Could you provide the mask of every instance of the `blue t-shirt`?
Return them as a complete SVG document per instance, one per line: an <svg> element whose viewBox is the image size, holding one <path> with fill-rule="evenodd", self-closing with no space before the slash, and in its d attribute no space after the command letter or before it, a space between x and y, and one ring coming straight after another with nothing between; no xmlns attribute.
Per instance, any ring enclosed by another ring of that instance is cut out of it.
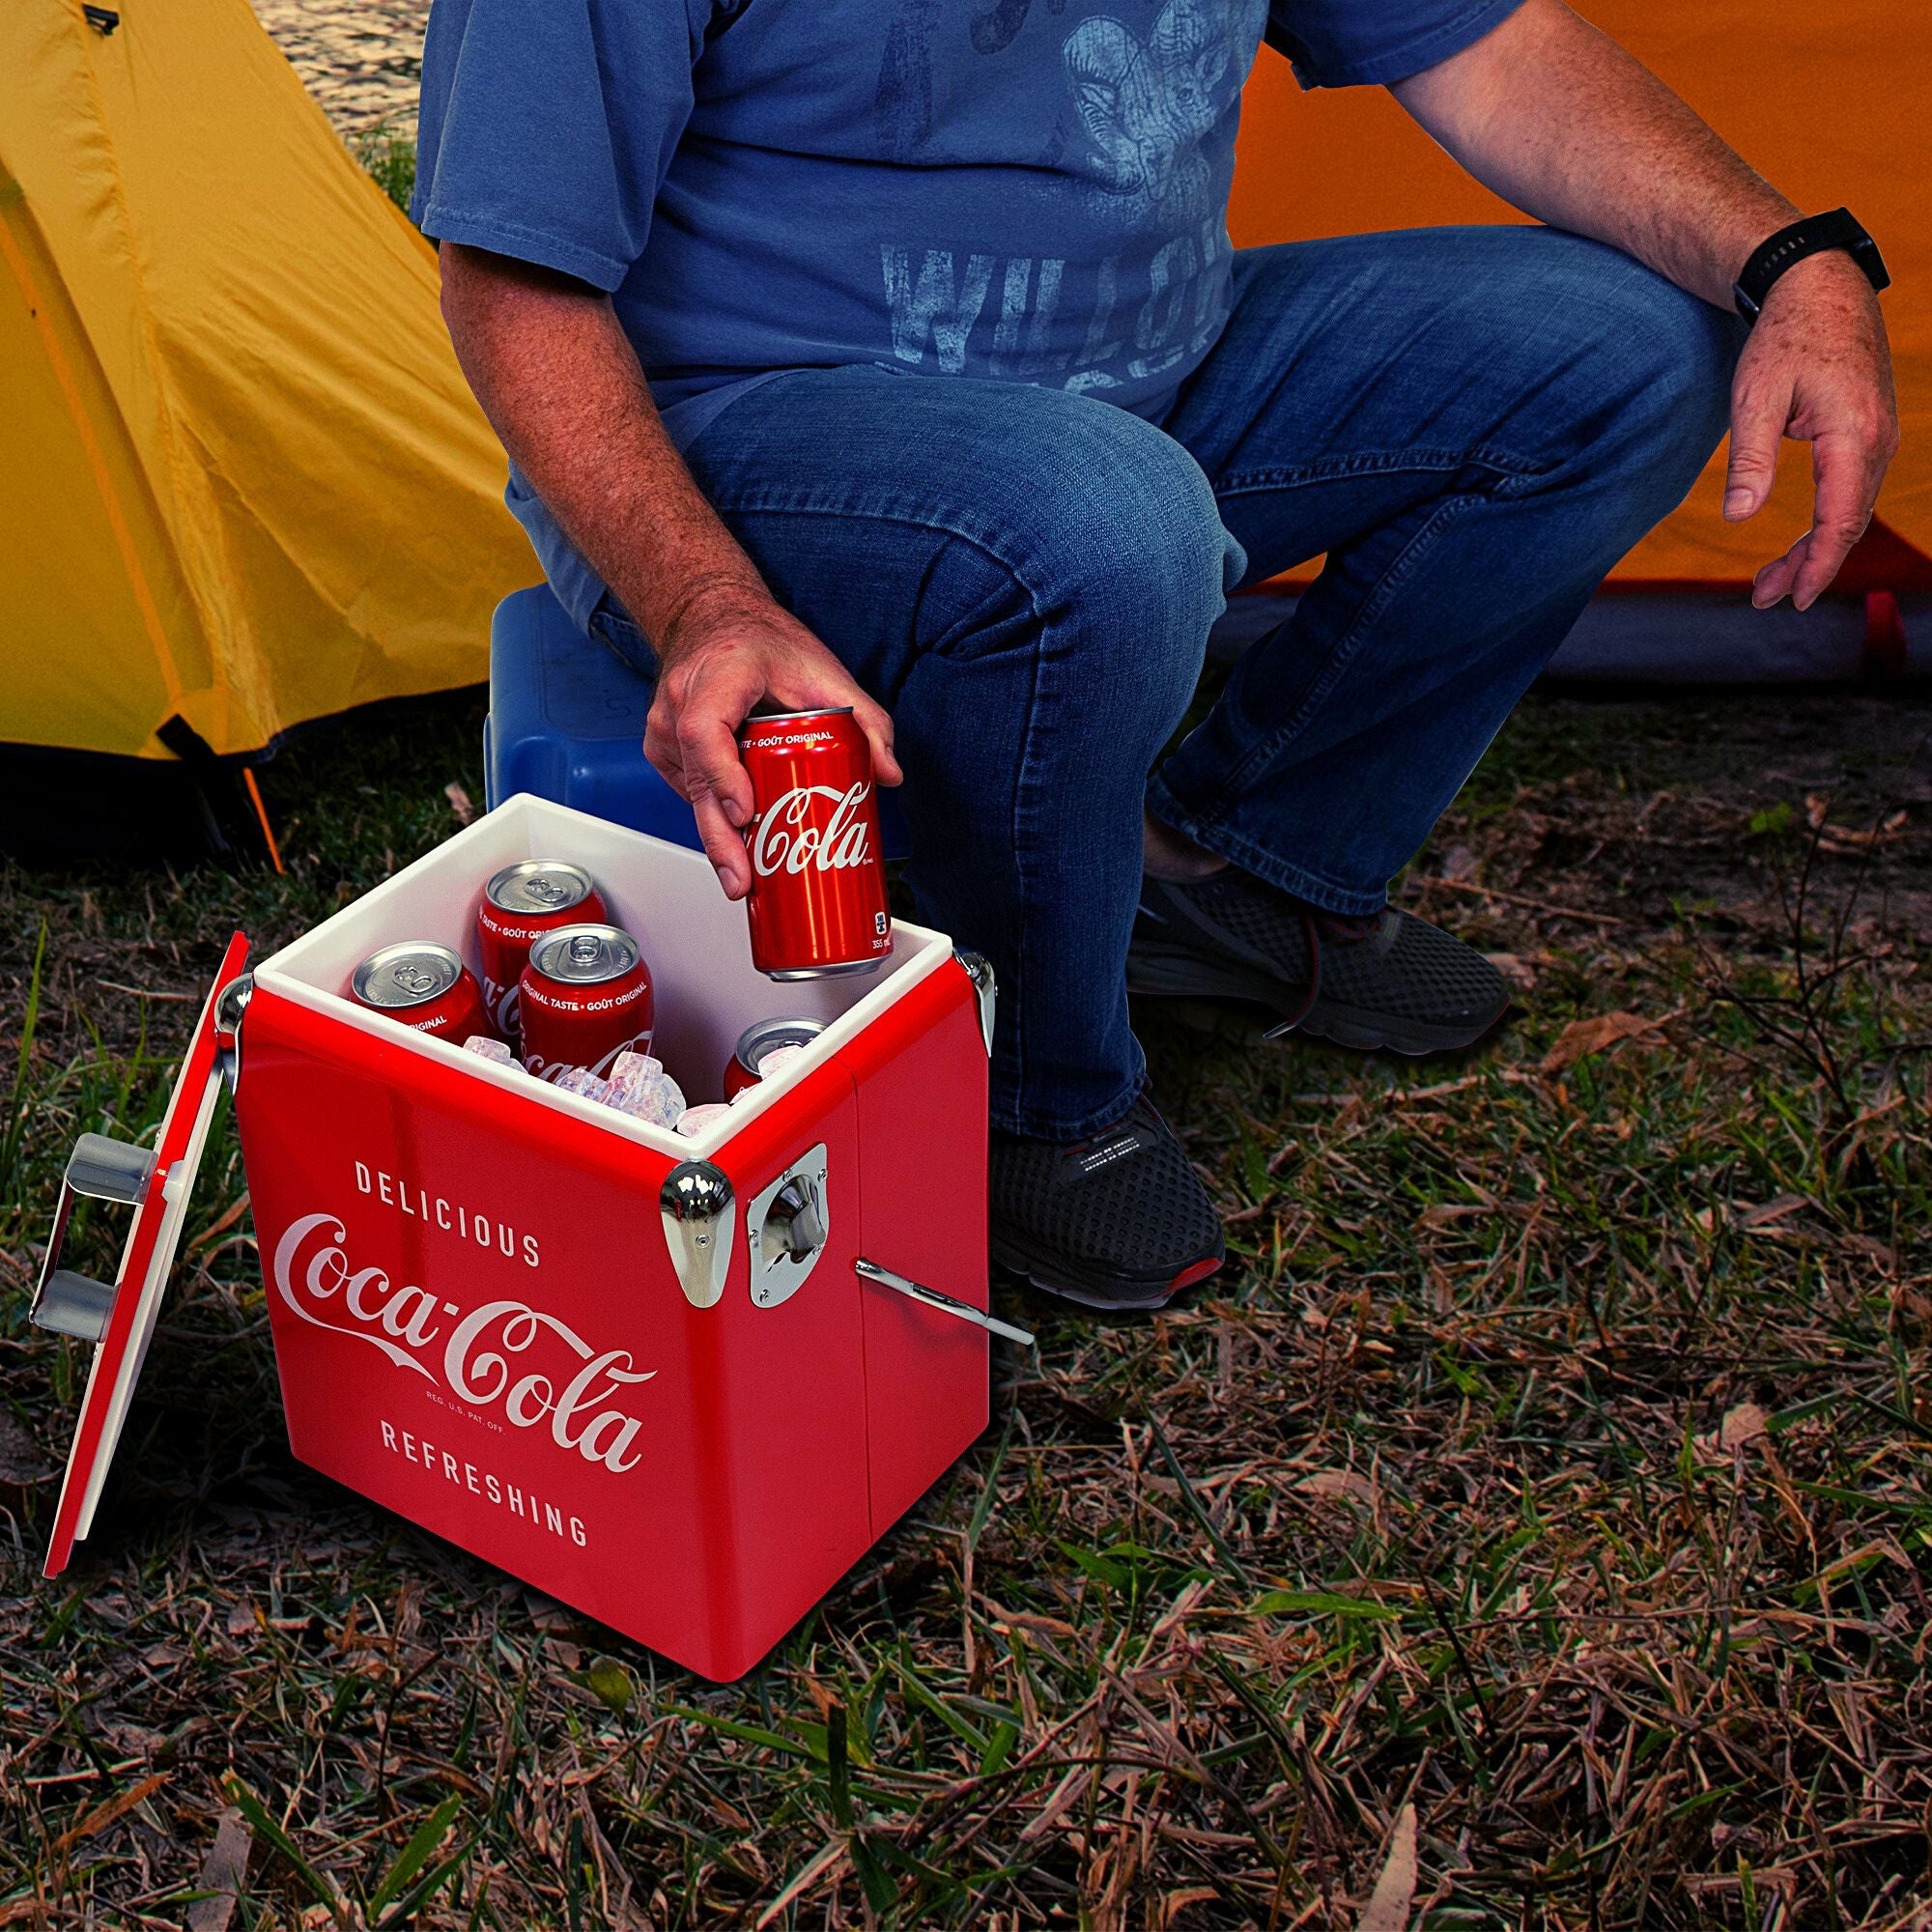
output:
<svg viewBox="0 0 1932 1932"><path fill-rule="evenodd" d="M433 0L424 55L415 218L427 234L543 265L610 292L673 438L683 447L749 384L784 369L873 364L920 376L967 376L1064 385L1157 419L1219 333L1230 306L1230 247L1225 219L1241 87L1267 24L1308 86L1393 82L1469 45L1520 0ZM572 615L584 622L602 588L516 473L509 497Z"/></svg>

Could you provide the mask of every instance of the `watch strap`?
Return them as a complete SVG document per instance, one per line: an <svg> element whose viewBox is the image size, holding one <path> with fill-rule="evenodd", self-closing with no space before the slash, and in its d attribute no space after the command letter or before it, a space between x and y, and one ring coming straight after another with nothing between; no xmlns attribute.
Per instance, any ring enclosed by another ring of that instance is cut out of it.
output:
<svg viewBox="0 0 1932 1932"><path fill-rule="evenodd" d="M1812 254L1838 249L1849 253L1878 292L1889 286L1890 279L1875 241L1844 207L1808 216L1776 231L1754 250L1747 260L1733 288L1734 304L1746 319L1754 323L1772 287L1786 270Z"/></svg>

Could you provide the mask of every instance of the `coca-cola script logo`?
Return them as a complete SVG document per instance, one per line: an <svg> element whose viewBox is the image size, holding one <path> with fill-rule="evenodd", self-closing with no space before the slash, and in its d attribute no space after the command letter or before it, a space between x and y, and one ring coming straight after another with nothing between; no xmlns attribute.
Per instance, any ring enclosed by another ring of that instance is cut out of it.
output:
<svg viewBox="0 0 1932 1932"><path fill-rule="evenodd" d="M781 869L795 875L810 868L823 871L862 866L868 862L867 827L858 813L872 788L868 782L857 782L843 792L827 785L797 785L766 810L759 821L751 855L758 876L768 876ZM812 823L813 800L833 801L833 810L822 825Z"/></svg>
<svg viewBox="0 0 1932 1932"><path fill-rule="evenodd" d="M396 1363L480 1410L498 1406L510 1425L525 1430L546 1423L554 1443L620 1474L641 1460L634 1445L642 1422L612 1405L623 1389L651 1379L657 1371L638 1371L628 1350L595 1350L563 1322L519 1299L490 1300L468 1313L414 1284L396 1285L382 1267L353 1268L344 1251L345 1227L338 1217L325 1211L298 1218L286 1230L275 1249L272 1271L276 1290L286 1306L308 1324L367 1342ZM531 1365L521 1373L511 1357L528 1357ZM446 1329L439 1320L445 1316L459 1318Z"/></svg>

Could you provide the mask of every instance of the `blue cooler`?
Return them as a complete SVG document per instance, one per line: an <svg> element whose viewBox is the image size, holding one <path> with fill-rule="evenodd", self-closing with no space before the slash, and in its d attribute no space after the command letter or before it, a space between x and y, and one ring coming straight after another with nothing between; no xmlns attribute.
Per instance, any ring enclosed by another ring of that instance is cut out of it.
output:
<svg viewBox="0 0 1932 1932"><path fill-rule="evenodd" d="M644 758L639 748L654 688L601 643L580 632L546 584L510 594L497 608L492 625L489 714L483 726L486 801L491 808L519 793L533 794L625 827L695 848L700 844L691 808ZM903 858L908 840L895 795L880 793L882 834L888 859Z"/></svg>

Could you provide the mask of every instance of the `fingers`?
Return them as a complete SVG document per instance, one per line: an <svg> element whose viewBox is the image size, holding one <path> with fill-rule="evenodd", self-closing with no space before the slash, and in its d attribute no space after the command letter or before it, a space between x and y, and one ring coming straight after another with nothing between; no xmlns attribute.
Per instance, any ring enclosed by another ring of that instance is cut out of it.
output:
<svg viewBox="0 0 1932 1932"><path fill-rule="evenodd" d="M822 661L811 663L804 673L776 683L771 694L782 703L801 709L822 706L849 706L870 746L875 780L886 787L897 786L903 778L894 751L894 726L890 714L857 684L839 662L821 647Z"/></svg>
<svg viewBox="0 0 1932 1932"><path fill-rule="evenodd" d="M1876 433L1869 440L1860 431L1821 433L1814 442L1813 461L1816 492L1813 527L1804 540L1804 553L1792 582L1791 592L1796 610L1806 611L1836 575L1846 556L1867 528L1885 463Z"/></svg>
<svg viewBox="0 0 1932 1932"><path fill-rule="evenodd" d="M706 791L694 794L691 800L702 847L713 865L727 898L735 900L745 896L750 887L750 863L743 838L725 815L717 798Z"/></svg>
<svg viewBox="0 0 1932 1932"><path fill-rule="evenodd" d="M1753 607L1762 610L1773 607L1789 591L1804 558L1809 540L1808 533L1796 541L1783 555L1763 566L1754 577L1751 597Z"/></svg>
<svg viewBox="0 0 1932 1932"><path fill-rule="evenodd" d="M752 785L737 753L736 728L752 699L721 703L717 692L694 689L678 715L678 750L685 793L694 808L700 838L729 898L741 897L749 888L751 865L739 830L752 817Z"/></svg>
<svg viewBox="0 0 1932 1932"><path fill-rule="evenodd" d="M1790 416L1793 392L1788 379L1758 377L1750 363L1748 347L1733 386L1729 458L1722 513L1727 521L1741 521L1754 515L1769 497L1776 475L1779 444Z"/></svg>
<svg viewBox="0 0 1932 1932"><path fill-rule="evenodd" d="M891 787L901 783L903 773L895 756L893 721L883 707L861 694L853 706L854 716L869 741L875 779L881 784Z"/></svg>
<svg viewBox="0 0 1932 1932"><path fill-rule="evenodd" d="M1813 526L1782 555L1757 573L1751 598L1757 609L1768 609L1789 593L1797 610L1807 611L1835 577L1849 553L1866 530L1889 451L1878 434L1868 440L1855 432L1821 433L1814 444L1815 503Z"/></svg>

